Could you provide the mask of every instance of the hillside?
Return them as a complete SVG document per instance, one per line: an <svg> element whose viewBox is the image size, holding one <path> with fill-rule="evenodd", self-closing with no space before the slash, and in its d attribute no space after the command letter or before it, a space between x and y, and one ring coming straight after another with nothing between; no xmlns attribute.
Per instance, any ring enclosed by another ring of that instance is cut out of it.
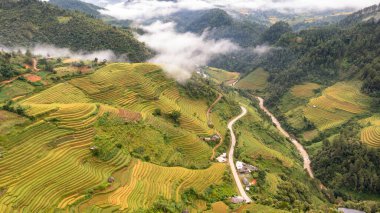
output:
<svg viewBox="0 0 380 213"><path fill-rule="evenodd" d="M100 211L139 210L159 212L178 212L185 209L217 211L221 207L232 210L245 206L246 209L255 209L262 205L272 205L265 208L274 212L293 209L319 209L318 202L325 202L323 195L303 171L300 160L292 145L282 138L266 118L261 116L251 101L230 90L223 90L217 85L237 79L238 73L230 74L223 70L209 69L210 74L217 78L214 83L194 75L188 83L181 85L166 77L158 65L143 63L130 64L124 63L105 64L92 61L83 61L83 67L76 67L72 59L49 59L46 66L43 58L32 56L38 60L37 70L23 70L16 79L2 82L0 89L2 110L0 110L0 167L0 211L50 211L54 210L81 212L88 211ZM239 132L239 141L235 158L260 167L260 171L244 176L257 183L248 194L259 204L246 206L232 204L229 198L237 193L227 164L216 162L213 158L228 150L230 137L226 130L227 122L240 111L237 101L247 107L249 113L236 127ZM207 142L201 139L219 132L223 139L218 147L216 142ZM206 113L218 94L222 93L223 97L216 103L208 120ZM289 201L285 195L290 188L299 188L303 191L291 191L294 200ZM16 67L18 58L27 57L22 55L11 55L11 65ZM54 71L48 71L50 65ZM271 197L270 204L266 198Z"/></svg>
<svg viewBox="0 0 380 213"><path fill-rule="evenodd" d="M378 202L379 184L378 178L379 174L374 167L380 159L378 117L380 103L379 76L379 49L380 29L375 17L377 13L377 5L362 10L346 18L347 24L340 24L297 32L292 32L282 27L272 27L265 33L270 36L268 41L274 41L270 52L252 63L250 67L256 68L248 74L243 74L241 80L236 85L242 89L241 94L252 98L257 95L264 95L272 111L276 113L284 127L301 141L310 155L315 174L334 196L341 197L345 200L366 200L370 202ZM259 90L255 87L260 78L256 73L258 69L264 69L268 75L266 88Z"/></svg>
<svg viewBox="0 0 380 213"><path fill-rule="evenodd" d="M118 55L123 55L126 59L136 62L143 61L151 55L150 51L141 43L134 38L131 31L113 27L99 20L77 12L72 12L60 9L45 2L35 0L27 1L9 2L0 5L0 44L7 46L30 46L41 43L48 44L52 44L58 47L67 47L73 50L78 51L112 50Z"/></svg>
<svg viewBox="0 0 380 213"><path fill-rule="evenodd" d="M98 17L101 15L99 11L98 10L102 9L102 8L95 5L77 0L49 0L49 3L57 6L58 7L65 9L73 10L82 12L93 16Z"/></svg>
<svg viewBox="0 0 380 213"><path fill-rule="evenodd" d="M230 15L225 11L221 9L212 9L199 12L200 11L191 12L187 11L179 13L176 13L173 18L178 24L179 31L186 32L203 33L207 28L208 32L208 37L214 39L228 39L238 44L243 47L253 46L257 44L259 38L262 33L266 28L266 27L260 24L251 21L243 20L235 18Z"/></svg>

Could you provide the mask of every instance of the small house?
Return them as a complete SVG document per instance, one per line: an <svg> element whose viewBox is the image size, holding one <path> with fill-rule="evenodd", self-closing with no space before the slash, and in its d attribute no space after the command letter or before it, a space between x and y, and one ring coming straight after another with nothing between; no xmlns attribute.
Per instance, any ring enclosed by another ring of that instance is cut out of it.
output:
<svg viewBox="0 0 380 213"><path fill-rule="evenodd" d="M115 180L115 178L111 176L112 177L109 177L107 181L109 182L107 183L113 183Z"/></svg>
<svg viewBox="0 0 380 213"><path fill-rule="evenodd" d="M238 162L237 160L236 165L237 170L242 170L243 168L243 162L239 161Z"/></svg>
<svg viewBox="0 0 380 213"><path fill-rule="evenodd" d="M221 154L219 157L216 158L216 159L218 162L223 163L227 161L227 157L226 153Z"/></svg>
<svg viewBox="0 0 380 213"><path fill-rule="evenodd" d="M231 202L235 204L241 203L245 201L245 199L243 197L239 196L235 196L231 198Z"/></svg>
<svg viewBox="0 0 380 213"><path fill-rule="evenodd" d="M250 183L246 177L245 176L242 180L243 184L247 186L251 185L250 184Z"/></svg>

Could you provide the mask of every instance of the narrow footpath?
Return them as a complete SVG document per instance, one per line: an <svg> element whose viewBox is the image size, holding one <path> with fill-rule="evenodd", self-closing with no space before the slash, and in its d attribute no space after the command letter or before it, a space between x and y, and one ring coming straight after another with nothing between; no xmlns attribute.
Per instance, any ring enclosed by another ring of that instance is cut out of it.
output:
<svg viewBox="0 0 380 213"><path fill-rule="evenodd" d="M220 101L223 96L220 92L217 98L214 102L208 109L206 114L207 120L207 124L208 124L212 123L210 119L210 115L214 106ZM223 138L219 131L218 131L215 129L216 134L219 136L220 140L218 144L212 149L212 157L211 155L210 160L213 160L215 157L217 148L220 147L223 142Z"/></svg>
<svg viewBox="0 0 380 213"><path fill-rule="evenodd" d="M306 169L308 174L310 178L314 178L314 175L310 163L311 165L311 161L308 154L302 145L294 138L289 135L289 133L284 130L281 125L277 119L264 105L264 99L260 97L256 97L259 101L259 105L262 110L269 116L270 116L272 121L275 125L278 130L287 138L290 140L297 149L303 159L304 169Z"/></svg>
<svg viewBox="0 0 380 213"><path fill-rule="evenodd" d="M234 158L234 150L236 143L236 137L233 130L233 126L235 123L237 121L247 114L247 110L245 107L241 106L242 113L236 117L228 123L228 128L230 132L231 138L231 146L228 155L228 159L234 179L239 191L241 197L242 196L243 197L246 203L251 203L252 201L250 197L247 194L241 182L237 172L236 169L233 158Z"/></svg>

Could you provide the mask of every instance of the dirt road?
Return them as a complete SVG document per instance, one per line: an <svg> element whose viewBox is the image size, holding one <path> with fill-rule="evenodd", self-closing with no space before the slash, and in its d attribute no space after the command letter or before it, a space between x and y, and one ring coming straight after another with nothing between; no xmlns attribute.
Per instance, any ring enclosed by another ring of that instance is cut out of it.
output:
<svg viewBox="0 0 380 213"><path fill-rule="evenodd" d="M247 109L241 105L242 113L236 117L228 123L228 128L230 132L231 138L231 145L228 156L229 166L230 164L231 169L234 179L239 191L240 195L244 198L246 203L248 203L252 202L251 198L248 196L241 182L237 172L236 169L233 158L234 150L236 143L236 138L233 130L233 126L235 123L237 121L247 114Z"/></svg>
<svg viewBox="0 0 380 213"><path fill-rule="evenodd" d="M270 116L272 121L275 125L278 130L287 138L290 140L297 149L303 159L304 169L306 169L308 174L311 178L314 178L314 175L311 166L310 167L311 162L308 154L302 145L294 138L289 135L289 133L284 130L279 122L276 118L264 105L264 99L260 98L262 97L257 97L257 98L259 101L260 108L269 116Z"/></svg>

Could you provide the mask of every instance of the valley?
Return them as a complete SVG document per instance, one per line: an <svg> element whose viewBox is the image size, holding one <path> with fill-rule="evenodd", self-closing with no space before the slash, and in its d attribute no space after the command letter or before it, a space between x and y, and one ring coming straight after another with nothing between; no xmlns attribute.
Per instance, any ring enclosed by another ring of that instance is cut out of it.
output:
<svg viewBox="0 0 380 213"><path fill-rule="evenodd" d="M351 212L378 213L380 209L380 27L379 23L380 5L374 0L365 1L325 2L291 0L283 1L219 1L101 0L2 0L0 4L0 212L88 212L185 213L274 212Z"/></svg>

